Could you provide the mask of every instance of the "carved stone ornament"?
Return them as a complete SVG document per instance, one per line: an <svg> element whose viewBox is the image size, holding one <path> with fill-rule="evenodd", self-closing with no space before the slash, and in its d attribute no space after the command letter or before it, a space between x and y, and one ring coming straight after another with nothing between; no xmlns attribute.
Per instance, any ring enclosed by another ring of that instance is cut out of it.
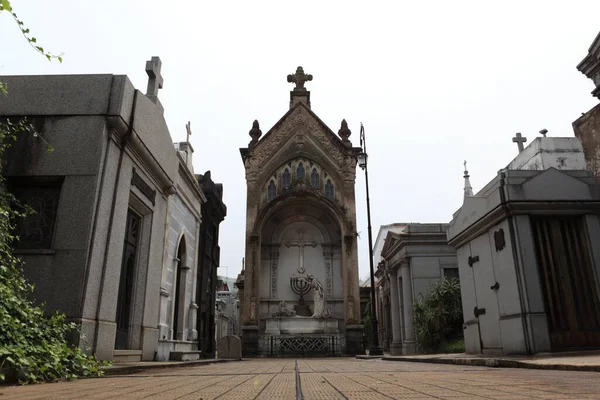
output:
<svg viewBox="0 0 600 400"><path fill-rule="evenodd" d="M343 167L345 155L340 149L324 131L322 126L316 122L312 116L307 115L307 111L303 107L299 107L277 131L273 132L266 136L267 140L263 140L256 143L252 150L251 161L252 165L263 165L265 161L270 159L279 151L280 151L289 140L296 140L295 136L301 131L313 137L319 144L324 153L332 157L339 167Z"/></svg>
<svg viewBox="0 0 600 400"><path fill-rule="evenodd" d="M311 74L305 74L302 66L298 66L295 74L289 74L287 77L287 82L291 83L295 83L294 91L306 91L304 84L308 81L312 81L313 77Z"/></svg>
<svg viewBox="0 0 600 400"><path fill-rule="evenodd" d="M249 145L250 146L252 146L257 143L259 139L262 135L262 132L259 127L259 123L256 119L253 123L252 128L249 132L249 134L252 139Z"/></svg>
<svg viewBox="0 0 600 400"><path fill-rule="evenodd" d="M338 134L344 143L345 144L349 145L350 144L349 137L351 135L351 131L348 127L348 125L345 119L343 119L341 123L341 127L338 132Z"/></svg>

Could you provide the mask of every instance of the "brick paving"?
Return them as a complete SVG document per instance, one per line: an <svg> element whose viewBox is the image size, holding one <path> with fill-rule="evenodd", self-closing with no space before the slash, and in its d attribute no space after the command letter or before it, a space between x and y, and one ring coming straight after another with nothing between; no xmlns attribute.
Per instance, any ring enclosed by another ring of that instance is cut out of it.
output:
<svg viewBox="0 0 600 400"><path fill-rule="evenodd" d="M500 400L519 399L600 399L600 373L593 372L558 371L480 367L371 360L359 360L348 358L317 359L257 359L218 364L151 370L134 374L56 383L31 385L19 387L0 387L0 399L200 399L297 399L297 376L300 383L302 398L307 400L346 399L447 399L452 400L475 399L496 399Z"/></svg>

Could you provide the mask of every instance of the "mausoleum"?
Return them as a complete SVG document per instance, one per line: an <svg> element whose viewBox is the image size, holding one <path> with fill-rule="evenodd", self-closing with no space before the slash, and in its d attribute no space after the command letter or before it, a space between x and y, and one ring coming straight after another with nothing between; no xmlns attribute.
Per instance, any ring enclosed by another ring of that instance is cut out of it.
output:
<svg viewBox="0 0 600 400"><path fill-rule="evenodd" d="M355 203L355 170L360 149L352 146L348 124L343 120L337 135L311 110L310 93L303 85L313 78L298 67L295 74L288 75L288 81L296 85L290 93L289 111L263 136L258 121L254 121L250 134L251 140L247 148L240 149L246 173L247 191L246 244L242 307L242 328L244 355L272 355L276 353L355 354L361 351L362 329L360 322Z"/></svg>
<svg viewBox="0 0 600 400"><path fill-rule="evenodd" d="M536 138L527 149L522 145L526 139L519 134L513 139L519 146L519 155L481 190L472 196L465 196L463 205L454 215L447 233L449 242L457 251L464 319L464 334L467 353L510 355L600 347L600 301L598 287L600 275L600 188L592 173L586 170L581 143L577 138L563 138L545 137L547 132L541 131L543 137Z"/></svg>

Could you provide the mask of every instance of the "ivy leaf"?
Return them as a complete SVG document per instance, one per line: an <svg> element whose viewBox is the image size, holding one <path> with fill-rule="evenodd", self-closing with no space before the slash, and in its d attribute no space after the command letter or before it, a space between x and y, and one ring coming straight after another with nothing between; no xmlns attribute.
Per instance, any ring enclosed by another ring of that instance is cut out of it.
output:
<svg viewBox="0 0 600 400"><path fill-rule="evenodd" d="M11 10L12 12L12 8L9 1L7 0L0 0L0 4L2 7L4 9L10 12Z"/></svg>

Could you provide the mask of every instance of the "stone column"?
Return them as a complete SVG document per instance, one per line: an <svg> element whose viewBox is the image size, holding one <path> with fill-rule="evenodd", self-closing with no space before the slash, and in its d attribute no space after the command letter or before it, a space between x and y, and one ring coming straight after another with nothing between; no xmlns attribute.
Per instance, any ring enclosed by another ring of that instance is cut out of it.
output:
<svg viewBox="0 0 600 400"><path fill-rule="evenodd" d="M197 321L198 317L198 312L200 299L197 299L197 288L199 268L198 264L199 254L199 243L201 219L197 216L195 219L196 224L195 235L193 238L194 242L194 254L192 267L191 296L190 307L189 326L188 328L191 333L190 340L198 341Z"/></svg>
<svg viewBox="0 0 600 400"><path fill-rule="evenodd" d="M191 331L191 337L187 338L190 340L197 341L198 339L198 332L195 327L197 326L197 321L198 309L199 307L196 302L192 301L190 305L189 310L189 327L188 329L190 333Z"/></svg>
<svg viewBox="0 0 600 400"><path fill-rule="evenodd" d="M398 279L397 275L398 271L397 268L389 268L388 270L390 286L391 305L390 310L392 322L392 341L390 345L390 351L391 355L402 355L402 339L400 323L400 313L401 311L398 293Z"/></svg>
<svg viewBox="0 0 600 400"><path fill-rule="evenodd" d="M159 333L159 340L169 340L169 326L167 322L168 309L169 303L170 305L169 299L170 295L166 288L162 286L160 288L160 310Z"/></svg>
<svg viewBox="0 0 600 400"><path fill-rule="evenodd" d="M260 304L258 281L258 276L260 261L259 240L258 236L249 236L246 248L245 286L244 294L242 332L242 341L243 353L249 356L255 356L258 352L259 345L258 330L258 326L259 320L258 316Z"/></svg>
<svg viewBox="0 0 600 400"><path fill-rule="evenodd" d="M278 294L277 290L278 286L278 265L280 245L279 244L275 244L271 246L271 252L270 256L271 260L271 289L270 291L272 299L278 299Z"/></svg>
<svg viewBox="0 0 600 400"><path fill-rule="evenodd" d="M332 246L328 244L323 244L323 252L325 263L325 297L326 301L331 299L333 296L333 278L332 280L333 272L332 274L333 268L333 253Z"/></svg>
<svg viewBox="0 0 600 400"><path fill-rule="evenodd" d="M405 338L403 338L403 354L413 354L416 352L416 348L414 340L414 331L412 317L412 308L413 304L412 289L412 282L410 270L410 260L405 260L401 266L401 270L403 286L404 319L405 323Z"/></svg>

